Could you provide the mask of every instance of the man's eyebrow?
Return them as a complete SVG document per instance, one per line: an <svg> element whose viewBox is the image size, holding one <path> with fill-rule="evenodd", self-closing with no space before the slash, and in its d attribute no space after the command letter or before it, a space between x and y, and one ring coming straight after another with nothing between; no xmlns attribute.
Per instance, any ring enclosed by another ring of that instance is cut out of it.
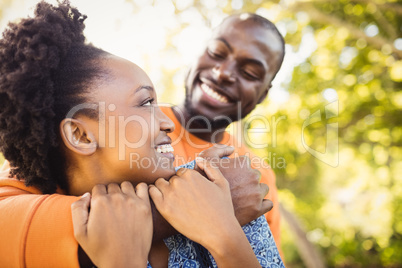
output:
<svg viewBox="0 0 402 268"><path fill-rule="evenodd" d="M248 63L256 64L257 65L264 69L266 71L267 71L265 65L260 61L256 59L250 58L246 58L244 61ZM233 49L229 43L223 38L220 37L215 39L218 40L224 43L232 53Z"/></svg>
<svg viewBox="0 0 402 268"><path fill-rule="evenodd" d="M265 65L260 61L256 59L250 58L246 58L244 61L247 63L251 63L259 66L265 70L266 71L267 71Z"/></svg>
<svg viewBox="0 0 402 268"><path fill-rule="evenodd" d="M136 93L141 90L144 89L148 90L149 91L154 91L154 88L151 86L141 85L135 89L134 92L135 93Z"/></svg>
<svg viewBox="0 0 402 268"><path fill-rule="evenodd" d="M232 53L233 50L232 47L230 45L225 39L221 38L218 38L216 39L224 43Z"/></svg>

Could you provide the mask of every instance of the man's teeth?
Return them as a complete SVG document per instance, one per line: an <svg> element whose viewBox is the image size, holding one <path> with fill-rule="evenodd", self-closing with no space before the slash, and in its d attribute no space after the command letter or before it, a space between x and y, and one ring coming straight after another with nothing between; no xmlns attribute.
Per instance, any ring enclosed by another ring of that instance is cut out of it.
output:
<svg viewBox="0 0 402 268"><path fill-rule="evenodd" d="M163 153L174 152L174 151L173 147L169 144L165 144L157 146L157 148L156 148L158 153Z"/></svg>
<svg viewBox="0 0 402 268"><path fill-rule="evenodd" d="M228 99L224 96L218 93L214 90L204 83L202 83L201 86L201 88L206 94L214 99L223 103L228 103Z"/></svg>

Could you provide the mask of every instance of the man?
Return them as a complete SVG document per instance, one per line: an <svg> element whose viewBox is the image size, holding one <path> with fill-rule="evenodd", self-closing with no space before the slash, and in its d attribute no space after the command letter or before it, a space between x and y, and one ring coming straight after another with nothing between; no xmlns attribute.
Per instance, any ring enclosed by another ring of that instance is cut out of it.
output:
<svg viewBox="0 0 402 268"><path fill-rule="evenodd" d="M185 101L177 107L162 109L174 121L176 128L172 136L177 164L182 164L194 158L203 150L216 143L234 146L236 155L247 155L252 158L256 157L243 144L238 144L234 138L224 131L229 124L245 117L260 103L265 99L272 85L272 81L280 68L284 57L284 40L274 25L266 19L255 14L241 14L228 17L214 30L206 48L192 66L185 80L186 96ZM266 197L274 202L274 207L266 216L279 249L280 246L280 218L275 181L275 175L271 169L260 168L251 165L262 173L261 182L269 185L269 193ZM244 208L241 213L246 213L252 208L254 204L236 204ZM249 180L239 174L239 179Z"/></svg>

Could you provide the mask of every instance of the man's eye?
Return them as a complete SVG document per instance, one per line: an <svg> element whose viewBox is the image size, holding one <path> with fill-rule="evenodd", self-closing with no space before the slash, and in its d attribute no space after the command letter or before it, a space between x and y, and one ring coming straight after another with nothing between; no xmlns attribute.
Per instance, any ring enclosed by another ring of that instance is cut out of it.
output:
<svg viewBox="0 0 402 268"><path fill-rule="evenodd" d="M218 59L222 59L226 56L224 54L217 52L213 52L215 51L208 50L208 54L212 57Z"/></svg>
<svg viewBox="0 0 402 268"><path fill-rule="evenodd" d="M258 80L259 78L258 76L253 73L250 72L246 70L241 71L243 72L243 73L246 77L247 78L251 80Z"/></svg>

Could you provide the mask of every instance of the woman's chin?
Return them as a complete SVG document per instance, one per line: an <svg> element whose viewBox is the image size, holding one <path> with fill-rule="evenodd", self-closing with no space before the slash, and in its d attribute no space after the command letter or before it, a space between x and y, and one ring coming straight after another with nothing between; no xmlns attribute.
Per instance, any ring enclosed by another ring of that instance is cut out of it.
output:
<svg viewBox="0 0 402 268"><path fill-rule="evenodd" d="M169 180L172 176L176 174L175 170L173 166L173 164L171 167L167 168L160 168L154 172L152 173L156 175L155 180L155 181L160 178L164 178L165 180Z"/></svg>

